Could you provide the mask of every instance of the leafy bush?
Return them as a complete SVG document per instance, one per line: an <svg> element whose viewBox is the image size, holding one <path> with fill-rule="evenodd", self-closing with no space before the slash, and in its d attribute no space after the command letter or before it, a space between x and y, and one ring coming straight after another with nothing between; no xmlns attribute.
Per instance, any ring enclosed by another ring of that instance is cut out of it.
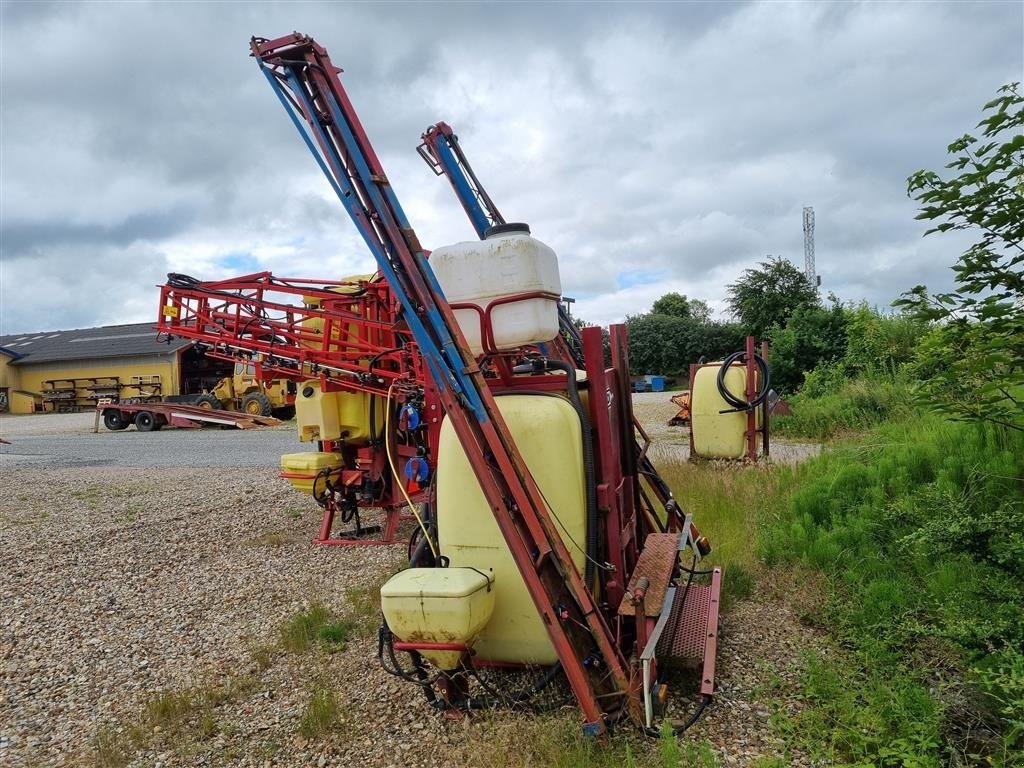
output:
<svg viewBox="0 0 1024 768"><path fill-rule="evenodd" d="M950 162L945 166L960 175L945 180L933 171L920 170L908 179L908 195L922 205L918 218L936 223L925 235L957 230L974 231L979 239L963 253L953 268L956 286L953 292L931 295L919 284L896 303L936 326L922 343L918 358L922 398L927 405L966 420L987 421L1024 431L1024 300L1024 129L1024 100L1017 82L1002 87L998 96L983 107L988 114L978 123L984 141L966 134L949 145Z"/></svg>
<svg viewBox="0 0 1024 768"><path fill-rule="evenodd" d="M781 392L793 392L803 383L805 372L812 370L821 363L839 361L847 352L847 318L842 306L836 303L827 308L816 305L804 305L796 308L784 327L774 326L770 332L771 342L772 383L774 387Z"/></svg>
<svg viewBox="0 0 1024 768"><path fill-rule="evenodd" d="M656 373L688 376L689 365L698 361L702 357L710 360L719 359L742 348L745 337L737 326L732 324L709 322L693 317L683 317L661 314L643 314L627 318L630 365L633 374L645 374Z"/></svg>
<svg viewBox="0 0 1024 768"><path fill-rule="evenodd" d="M960 667L976 666L995 703L993 708L1002 721L1008 750L1018 741L1023 686L1013 681L1020 661L1015 657L1024 639L1024 434L992 426L956 424L929 415L876 427L859 440L813 459L796 472L791 500L759 539L760 554L769 565L802 562L829 574L832 598L823 621L836 628L852 651L870 688L891 680L893 701L914 701L947 673L950 654ZM825 711L837 727L829 741L842 760L865 761L864 740L850 735L875 733L858 720L860 707L841 707L838 713L821 701L811 709ZM880 765L936 765L940 746L924 749L934 734L902 727L899 718L878 731L881 740L903 738L929 760L917 763L885 756L879 747L873 759ZM1002 758L996 754L987 756L998 765Z"/></svg>
<svg viewBox="0 0 1024 768"><path fill-rule="evenodd" d="M881 378L848 380L839 366L819 366L810 376L801 392L788 399L793 411L791 415L776 417L772 422L772 431L783 436L825 440L845 433L862 431L887 420L904 418L914 411L914 399L909 385L903 381Z"/></svg>

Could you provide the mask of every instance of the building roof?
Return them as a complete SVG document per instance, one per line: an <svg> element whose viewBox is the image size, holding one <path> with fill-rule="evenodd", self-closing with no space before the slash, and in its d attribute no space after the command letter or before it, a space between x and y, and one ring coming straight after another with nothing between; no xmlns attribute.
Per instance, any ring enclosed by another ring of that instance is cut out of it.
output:
<svg viewBox="0 0 1024 768"><path fill-rule="evenodd" d="M189 340L177 338L169 344L163 336L158 342L156 328L153 322L92 328L6 335L0 337L0 348L6 354L15 355L10 365L30 365L36 363L71 360L136 356L169 355L191 344Z"/></svg>

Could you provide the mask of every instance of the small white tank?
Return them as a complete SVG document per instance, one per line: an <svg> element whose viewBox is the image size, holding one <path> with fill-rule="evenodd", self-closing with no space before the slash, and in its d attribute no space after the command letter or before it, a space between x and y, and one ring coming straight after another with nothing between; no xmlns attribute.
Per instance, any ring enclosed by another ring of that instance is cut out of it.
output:
<svg viewBox="0 0 1024 768"><path fill-rule="evenodd" d="M458 243L436 249L430 254L430 263L449 304L473 304L484 310L497 299L527 292L543 292L552 294L552 298L537 297L493 306L490 314L495 348L501 350L551 341L558 334L558 298L561 294L557 257L551 248L531 236L527 224L507 224L491 227L485 240ZM481 313L471 308L456 309L454 314L474 354L479 356L484 350L481 329Z"/></svg>

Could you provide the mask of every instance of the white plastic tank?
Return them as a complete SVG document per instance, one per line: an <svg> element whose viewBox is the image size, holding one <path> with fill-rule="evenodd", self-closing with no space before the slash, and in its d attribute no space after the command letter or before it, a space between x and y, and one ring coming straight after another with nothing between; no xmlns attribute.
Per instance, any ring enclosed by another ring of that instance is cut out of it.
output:
<svg viewBox="0 0 1024 768"><path fill-rule="evenodd" d="M551 248L531 236L528 225L515 223L490 227L484 240L463 242L435 249L430 256L430 263L449 304L473 304L484 310L496 300L522 293L541 291L552 295L548 298L537 297L493 305L490 314L495 348L501 350L551 341L559 333L558 298L561 294L557 257ZM455 309L454 314L474 354L484 353L481 313L471 308Z"/></svg>

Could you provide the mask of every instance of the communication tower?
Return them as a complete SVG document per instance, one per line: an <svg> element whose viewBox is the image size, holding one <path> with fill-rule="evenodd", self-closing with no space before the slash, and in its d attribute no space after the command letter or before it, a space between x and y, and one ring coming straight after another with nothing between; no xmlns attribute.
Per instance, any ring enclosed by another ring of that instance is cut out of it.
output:
<svg viewBox="0 0 1024 768"><path fill-rule="evenodd" d="M816 274L815 259L815 248L814 239L815 217L813 207L808 206L803 208L804 256L805 254L805 275L812 286L816 288L820 285L820 281Z"/></svg>

